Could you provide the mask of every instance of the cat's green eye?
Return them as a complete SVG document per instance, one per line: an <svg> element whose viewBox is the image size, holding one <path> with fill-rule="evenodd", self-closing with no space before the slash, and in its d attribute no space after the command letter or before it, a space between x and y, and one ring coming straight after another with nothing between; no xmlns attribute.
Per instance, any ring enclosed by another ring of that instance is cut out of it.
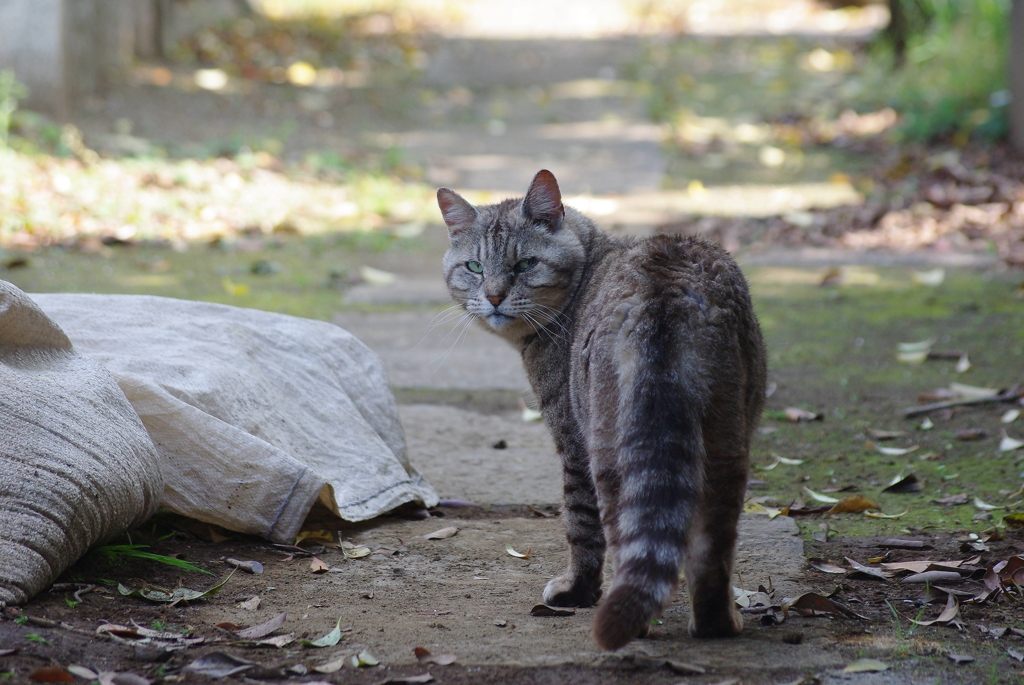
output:
<svg viewBox="0 0 1024 685"><path fill-rule="evenodd" d="M479 274L483 272L483 267L481 263L476 261L467 261L466 266L471 272Z"/></svg>
<svg viewBox="0 0 1024 685"><path fill-rule="evenodd" d="M527 271L531 269L535 266L537 262L537 258L526 258L528 259L523 259L517 262L514 267L514 270L519 273Z"/></svg>

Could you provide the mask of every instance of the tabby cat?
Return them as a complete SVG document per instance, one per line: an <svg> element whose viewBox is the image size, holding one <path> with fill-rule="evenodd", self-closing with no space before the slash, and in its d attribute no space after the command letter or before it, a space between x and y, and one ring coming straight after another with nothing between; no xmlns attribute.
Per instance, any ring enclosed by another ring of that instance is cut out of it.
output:
<svg viewBox="0 0 1024 685"><path fill-rule="evenodd" d="M524 197L476 208L451 189L440 188L436 196L452 242L442 264L452 297L482 325L517 348L563 464L564 514L569 552L568 570L548 583L542 595L548 605L588 607L602 597L602 568L607 548L614 573L608 593L598 607L593 626L593 638L602 649L615 649L642 635L670 601L683 568L691 604L690 634L708 638L736 635L743 623L735 608L731 581L738 520L746 487L750 442L764 403L766 367L763 342L744 278L735 262L715 244L702 238L660 235L645 239L611 238L575 209L563 206L556 178L546 169L536 175Z"/></svg>

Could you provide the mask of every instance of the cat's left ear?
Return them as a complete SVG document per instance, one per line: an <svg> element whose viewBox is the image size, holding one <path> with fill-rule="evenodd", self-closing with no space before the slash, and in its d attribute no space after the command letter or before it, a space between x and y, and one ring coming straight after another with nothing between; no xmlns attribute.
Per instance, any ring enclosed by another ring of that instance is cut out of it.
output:
<svg viewBox="0 0 1024 685"><path fill-rule="evenodd" d="M454 240L458 234L470 228L477 218L477 211L472 205L457 193L447 188L440 188L437 192L438 204L445 222L448 228L450 239Z"/></svg>
<svg viewBox="0 0 1024 685"><path fill-rule="evenodd" d="M556 180L553 174L546 169L538 172L534 178L524 198L522 208L524 214L527 218L547 224L554 231L560 228L564 214L560 191Z"/></svg>

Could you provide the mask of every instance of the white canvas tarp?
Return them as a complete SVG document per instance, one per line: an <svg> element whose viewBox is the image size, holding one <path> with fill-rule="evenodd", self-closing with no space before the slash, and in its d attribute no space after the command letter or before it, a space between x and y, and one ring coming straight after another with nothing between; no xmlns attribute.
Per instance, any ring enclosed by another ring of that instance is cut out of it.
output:
<svg viewBox="0 0 1024 685"><path fill-rule="evenodd" d="M146 426L159 454L165 485L162 506L194 518L277 541L292 542L312 504L318 499L342 518L353 521L370 519L411 500L434 506L438 496L409 462L396 404L380 359L348 332L328 323L256 310L149 296L68 294L32 295L41 307L68 335L79 352L99 362L112 374Z"/></svg>

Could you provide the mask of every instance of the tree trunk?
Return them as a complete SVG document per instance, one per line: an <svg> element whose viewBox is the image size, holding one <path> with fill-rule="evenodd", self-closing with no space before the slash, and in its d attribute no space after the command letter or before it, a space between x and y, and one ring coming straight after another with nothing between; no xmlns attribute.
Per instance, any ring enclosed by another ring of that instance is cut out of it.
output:
<svg viewBox="0 0 1024 685"><path fill-rule="evenodd" d="M1024 154L1024 0L1013 0L1010 18L1010 38L1009 73L1008 82L1012 99L1009 105L1009 120L1011 144L1018 153Z"/></svg>

